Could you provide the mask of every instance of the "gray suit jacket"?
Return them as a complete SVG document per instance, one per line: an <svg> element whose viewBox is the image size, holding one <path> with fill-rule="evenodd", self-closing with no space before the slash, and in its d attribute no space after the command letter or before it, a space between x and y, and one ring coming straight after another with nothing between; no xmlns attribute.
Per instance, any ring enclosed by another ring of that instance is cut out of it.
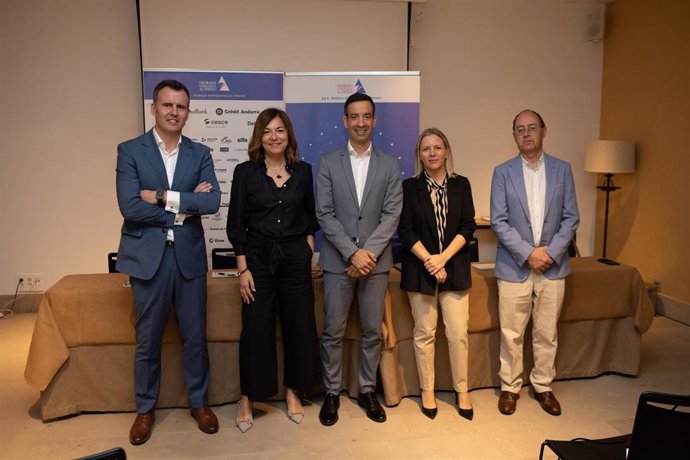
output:
<svg viewBox="0 0 690 460"><path fill-rule="evenodd" d="M568 163L544 153L544 162L546 182L545 199L545 214L540 242L534 242L532 231L521 159L520 155L496 167L493 174L491 190L491 220L492 228L498 239L495 270L497 278L514 282L524 281L529 274L530 269L526 262L534 248L540 246L548 246L547 252L555 262L544 273L545 278L560 279L571 273L567 249L579 224L579 216L571 167Z"/></svg>
<svg viewBox="0 0 690 460"><path fill-rule="evenodd" d="M371 273L379 273L389 271L393 264L390 241L396 230L402 208L402 192L400 167L396 158L379 150L372 146L371 156L361 206L358 205L356 190L347 146L343 146L323 156L320 161L317 175L316 192L316 216L324 235L318 264L326 271L336 273L343 273L349 264L347 259L359 249L363 248L372 251L377 258L377 264Z"/></svg>

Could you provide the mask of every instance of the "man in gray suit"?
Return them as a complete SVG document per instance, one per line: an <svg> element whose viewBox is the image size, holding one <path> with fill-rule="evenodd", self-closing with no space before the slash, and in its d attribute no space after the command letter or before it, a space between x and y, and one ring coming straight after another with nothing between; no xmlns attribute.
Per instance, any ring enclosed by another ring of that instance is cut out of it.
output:
<svg viewBox="0 0 690 460"><path fill-rule="evenodd" d="M130 430L130 442L134 445L143 444L150 438L155 420L154 412L160 387L162 337L172 303L182 341L184 374L192 414L200 430L210 434L218 431L218 420L208 406L209 364L206 337L207 260L201 215L216 213L220 204L220 191L208 147L192 141L181 134L189 114L189 91L180 81L163 79L154 89L151 113L155 119L155 127L147 133L118 145L116 180L118 202L123 219L116 270L130 275L135 314L136 345L134 371L134 387L137 416Z"/></svg>
<svg viewBox="0 0 690 460"><path fill-rule="evenodd" d="M396 230L402 207L401 173L397 159L373 147L371 140L376 121L374 101L367 94L354 93L345 101L343 122L349 133L348 144L323 156L318 167L316 190L316 215L324 236L320 254L319 264L324 271L325 319L322 340L322 354L326 395L318 418L323 425L330 426L337 422L342 376L342 343L351 304L356 292L359 307L362 341L359 375L359 391L358 404L365 409L368 417L377 422L384 422L387 416L375 396L376 373L381 353L381 327L389 271L393 264L390 241Z"/></svg>
<svg viewBox="0 0 690 460"><path fill-rule="evenodd" d="M568 249L579 222L579 218L572 172L569 164L543 152L543 140L546 135L546 127L541 116L532 110L523 110L513 120L513 135L520 154L496 167L493 174L491 192L491 223L498 240L495 270L499 291L499 318L501 330L500 367L501 392L498 403L499 412L508 415L514 413L522 382L524 333L531 315L533 321L532 338L534 365L530 375L536 398L544 410L551 415L561 415L561 406L550 388L555 375L555 362L557 347L557 325L564 296L565 278L570 272Z"/></svg>

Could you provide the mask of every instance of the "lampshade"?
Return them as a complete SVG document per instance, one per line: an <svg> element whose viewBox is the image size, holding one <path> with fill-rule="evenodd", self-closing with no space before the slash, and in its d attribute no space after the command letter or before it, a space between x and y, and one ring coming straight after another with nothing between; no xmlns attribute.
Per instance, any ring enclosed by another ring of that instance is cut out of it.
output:
<svg viewBox="0 0 690 460"><path fill-rule="evenodd" d="M589 142L587 149L584 169L588 172L601 173L611 173L615 174L624 173L634 173L635 169L635 150L633 141L601 140L593 140Z"/></svg>

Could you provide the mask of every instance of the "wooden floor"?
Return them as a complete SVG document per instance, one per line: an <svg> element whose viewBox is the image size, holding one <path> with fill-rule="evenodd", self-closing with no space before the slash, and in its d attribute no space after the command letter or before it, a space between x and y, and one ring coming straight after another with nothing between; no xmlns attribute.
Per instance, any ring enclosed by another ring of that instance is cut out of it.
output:
<svg viewBox="0 0 690 460"><path fill-rule="evenodd" d="M130 413L85 414L47 423L41 422L37 408L38 393L24 382L23 373L36 313L24 313L0 320L0 459L71 459L119 446L124 447L129 459L224 459L228 458L335 459L446 459L537 459L541 442L546 438L559 439L608 437L631 432L639 392L650 390L690 394L690 327L663 317L656 317L653 326L643 337L642 370L638 379L614 375L554 383L554 390L564 409L561 417L548 416L523 387L516 414L509 416L501 415L496 408L497 391L493 389L477 390L471 393L475 411L474 421L469 422L459 417L453 406L452 393L438 393L439 415L432 421L421 415L418 398L405 398L399 406L387 409L388 421L381 425L368 420L354 401L341 397L340 421L332 427L323 427L318 420L318 412L323 399L317 398L305 405L306 417L300 426L288 420L284 403L256 404L254 427L244 435L234 425L236 403L215 407L221 426L218 434L208 435L199 432L187 409L159 410L153 436L146 444L136 447L129 445L128 432L134 416Z"/></svg>

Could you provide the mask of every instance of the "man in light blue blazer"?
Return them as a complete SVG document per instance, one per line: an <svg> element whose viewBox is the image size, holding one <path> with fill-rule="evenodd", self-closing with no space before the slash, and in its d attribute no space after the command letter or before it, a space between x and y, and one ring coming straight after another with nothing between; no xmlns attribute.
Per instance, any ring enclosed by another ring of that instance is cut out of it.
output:
<svg viewBox="0 0 690 460"><path fill-rule="evenodd" d="M568 247L580 222L572 172L569 164L545 153L543 149L543 140L546 135L546 127L541 115L531 110L523 110L513 120L513 135L520 153L516 157L496 167L493 174L491 192L491 223L498 240L495 270L499 291L499 317L501 330L500 367L501 392L498 404L499 412L508 415L514 413L522 384L524 332L531 316L533 321L532 340L534 363L530 376L536 398L544 410L551 415L560 415L561 407L550 386L555 376L555 362L557 347L557 324L563 302L565 278L570 272Z"/></svg>
<svg viewBox="0 0 690 460"><path fill-rule="evenodd" d="M136 346L134 372L134 385L137 416L130 432L130 442L135 445L143 444L150 438L155 418L154 411L160 387L161 351L163 334L172 304L183 344L184 377L193 416L201 430L207 433L218 432L218 420L208 406L209 365L206 338L206 285L207 261L204 234L200 215L216 213L220 204L220 191L208 147L192 141L181 133L189 114L189 92L183 84L174 80L163 80L154 90L151 112L155 119L155 126L151 131L118 145L116 180L118 205L124 218L116 267L118 271L130 275L135 311Z"/></svg>
<svg viewBox="0 0 690 460"><path fill-rule="evenodd" d="M324 271L324 300L325 318L322 339L322 354L326 395L319 416L321 423L329 427L338 421L339 395L342 382L342 356L343 340L350 308L356 292L359 308L362 337L359 371L359 391L358 404L365 409L368 417L377 422L384 422L387 416L375 396L376 373L380 359L382 339L381 334L385 295L388 283L388 273L393 264L390 241L396 230L402 207L401 171L397 159L373 147L371 140L376 121L374 101L367 94L354 93L345 101L343 122L349 133L348 144L321 157L317 175L316 194L316 215L324 236L320 253L319 264Z"/></svg>

